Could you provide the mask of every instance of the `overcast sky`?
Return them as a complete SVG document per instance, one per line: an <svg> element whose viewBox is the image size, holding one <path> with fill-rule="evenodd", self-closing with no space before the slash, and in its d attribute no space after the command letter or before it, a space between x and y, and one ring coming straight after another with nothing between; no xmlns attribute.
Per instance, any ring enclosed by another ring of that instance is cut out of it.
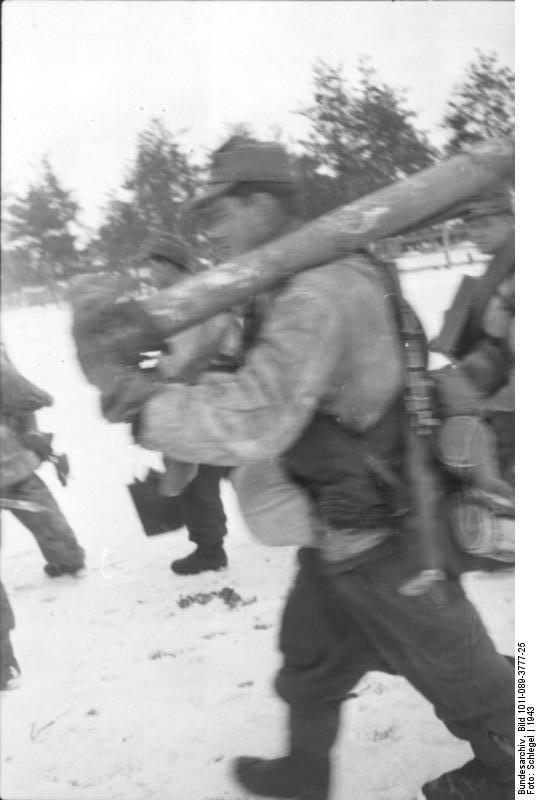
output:
<svg viewBox="0 0 537 800"><path fill-rule="evenodd" d="M343 66L347 75L352 78L359 55L369 55L381 78L389 84L408 89L408 104L418 112L419 125L438 143L443 140L439 125L449 93L478 49L497 52L501 63L514 68L514 3L500 1L418 2L210 2L86 0L12 0L3 4L3 55L2 140L3 184L6 191L19 193L35 175L40 156L46 152L63 185L72 190L83 208L85 224L97 225L108 192L116 189L134 152L136 137L154 115L161 117L172 131L186 130L182 141L200 157L222 141L228 123L249 122L259 136L268 136L275 125L280 127L287 142L304 135L306 121L294 112L312 97L312 66L317 59Z"/></svg>

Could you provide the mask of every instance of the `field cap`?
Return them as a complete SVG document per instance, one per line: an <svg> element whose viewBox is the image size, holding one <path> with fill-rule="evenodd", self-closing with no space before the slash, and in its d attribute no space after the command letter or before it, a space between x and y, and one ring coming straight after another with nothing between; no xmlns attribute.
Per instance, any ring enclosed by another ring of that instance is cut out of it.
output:
<svg viewBox="0 0 537 800"><path fill-rule="evenodd" d="M210 175L206 186L199 195L193 197L187 204L189 210L199 209L206 206L215 199L232 191L238 184L253 183L275 183L292 191L296 184L290 160L283 146L276 142L263 142L234 136L227 144L213 154Z"/></svg>
<svg viewBox="0 0 537 800"><path fill-rule="evenodd" d="M167 261L179 270L183 270L189 272L194 273L198 271L197 266L192 249L186 240L181 237L164 233L155 233L147 242L144 246L144 257L148 259L163 260Z"/></svg>

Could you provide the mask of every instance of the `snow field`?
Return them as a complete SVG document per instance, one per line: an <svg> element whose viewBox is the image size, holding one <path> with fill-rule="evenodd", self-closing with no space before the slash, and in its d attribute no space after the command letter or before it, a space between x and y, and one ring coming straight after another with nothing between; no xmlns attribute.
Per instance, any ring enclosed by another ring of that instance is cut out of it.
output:
<svg viewBox="0 0 537 800"><path fill-rule="evenodd" d="M23 671L21 688L2 694L0 795L9 800L248 800L230 776L230 760L241 754L278 755L285 751L285 709L271 688L279 662L277 634L282 606L295 569L294 548L264 548L249 537L229 483L221 483L229 524L227 570L179 579L169 570L169 562L192 549L184 531L145 538L124 485L153 458L131 444L125 427L108 425L99 417L95 391L86 384L75 361L67 310L50 307L6 311L2 317L2 334L16 367L56 397L55 406L39 413L40 428L55 431L55 448L68 452L74 476L65 490L58 483L49 464L40 469L87 552L87 577L49 580L42 571L43 560L31 535L7 512L3 512L2 577L18 619L12 642ZM356 689L357 697L348 702L336 756L333 800L410 800L422 782L470 757L470 747L448 735L430 707L403 679L372 672ZM510 575L466 575L465 582L500 650L513 653L514 579ZM403 274L405 294L421 314L428 334L435 334L463 269ZM219 597L180 608L178 601L192 594L218 592L227 586L239 594L241 602L232 609Z"/></svg>

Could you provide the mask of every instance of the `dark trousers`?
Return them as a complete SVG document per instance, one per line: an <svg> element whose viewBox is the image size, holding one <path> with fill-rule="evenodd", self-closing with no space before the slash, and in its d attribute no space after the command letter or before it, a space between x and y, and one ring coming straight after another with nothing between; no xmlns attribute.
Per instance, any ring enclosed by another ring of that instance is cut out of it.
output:
<svg viewBox="0 0 537 800"><path fill-rule="evenodd" d="M78 569L84 565L85 551L79 545L72 530L49 489L39 476L32 474L31 476L9 488L9 498L34 502L40 506L41 510L32 512L18 509L10 509L16 518L32 533L46 561L67 569Z"/></svg>
<svg viewBox="0 0 537 800"><path fill-rule="evenodd" d="M492 742L491 733L514 744L514 669L496 650L475 608L466 597L458 581L454 579L447 580L448 603L440 606L428 596L404 597L397 590L409 573L401 559L392 555L342 573L328 575L321 572L316 552L305 548L299 555L301 567L284 610L280 642L284 662L276 680L277 692L291 706L291 747L328 753L337 736L341 702L368 671L379 670L403 676L433 704L436 714L455 736L469 741L477 758L498 772L500 779L511 779L513 760Z"/></svg>
<svg viewBox="0 0 537 800"><path fill-rule="evenodd" d="M183 514L183 520L189 534L189 539L201 547L206 548L221 547L227 531L226 524L226 518L220 495L219 482L228 472L227 468L204 465L200 465L196 476L183 492L181 496L181 506Z"/></svg>

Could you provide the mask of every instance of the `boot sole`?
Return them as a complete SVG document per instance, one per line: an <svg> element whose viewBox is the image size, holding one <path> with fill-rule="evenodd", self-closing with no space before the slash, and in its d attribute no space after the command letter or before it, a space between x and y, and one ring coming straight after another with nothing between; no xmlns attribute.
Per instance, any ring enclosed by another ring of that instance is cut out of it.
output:
<svg viewBox="0 0 537 800"><path fill-rule="evenodd" d="M180 577L185 577L202 574L208 572L219 572L226 569L228 565L224 565L217 567L208 567L196 571L188 572L183 572L177 571L170 566L171 571L176 575Z"/></svg>

